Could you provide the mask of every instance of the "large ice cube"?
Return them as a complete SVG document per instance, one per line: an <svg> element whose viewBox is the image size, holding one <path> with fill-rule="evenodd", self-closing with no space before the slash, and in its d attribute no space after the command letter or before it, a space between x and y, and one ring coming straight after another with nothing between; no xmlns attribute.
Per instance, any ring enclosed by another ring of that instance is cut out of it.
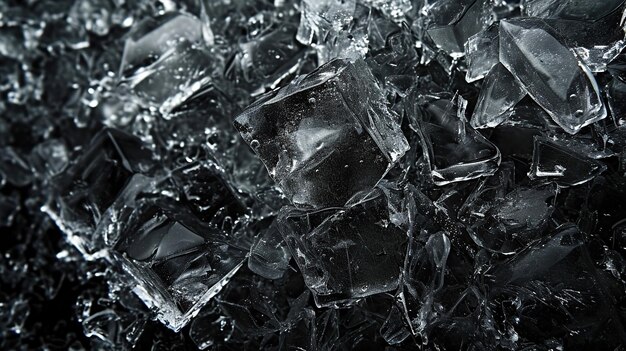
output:
<svg viewBox="0 0 626 351"><path fill-rule="evenodd" d="M360 191L371 189L384 175L391 164L404 154L409 145L400 129L397 118L387 107L377 82L363 60L352 64L342 60L335 60L304 76L300 76L288 86L265 96L249 107L235 119L235 125L246 141L263 161L272 176L286 195L298 207L342 206L354 195Z"/></svg>

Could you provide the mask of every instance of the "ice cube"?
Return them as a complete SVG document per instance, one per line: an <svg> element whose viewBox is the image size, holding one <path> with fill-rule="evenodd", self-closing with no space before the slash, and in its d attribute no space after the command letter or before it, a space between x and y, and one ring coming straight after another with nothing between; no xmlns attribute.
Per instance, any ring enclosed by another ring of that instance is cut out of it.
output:
<svg viewBox="0 0 626 351"><path fill-rule="evenodd" d="M279 228L304 277L305 283L313 293L317 306L337 306L350 304L361 298L375 294L393 290L397 287L407 241L408 223L399 221L394 218L392 208L400 208L402 204L384 195L378 188L369 195L367 199L349 208L330 209L313 212L285 209L278 220Z"/></svg>
<svg viewBox="0 0 626 351"><path fill-rule="evenodd" d="M378 84L363 60L352 64L342 60L335 60L304 76L300 76L289 85L258 100L236 118L235 125L245 140L263 161L271 175L285 194L296 206L317 208L328 206L341 206L358 192L370 189L384 176L389 166L405 153L409 146L400 129L397 118L387 107Z"/></svg>
<svg viewBox="0 0 626 351"><path fill-rule="evenodd" d="M123 194L107 213L109 221L99 227L110 248L108 258L131 276L136 285L133 290L144 303L157 311L157 318L170 329L177 331L186 325L212 297L216 295L244 263L250 246L247 230L247 218L236 194L223 180L219 170L201 162L196 162L178 169L161 179L149 181L136 177L128 185Z"/></svg>
<svg viewBox="0 0 626 351"><path fill-rule="evenodd" d="M104 248L97 243L102 239L94 236L94 231L109 207L116 201L117 197L127 184L133 174L147 172L151 166L151 154L137 138L113 129L106 129L95 136L83 153L63 172L52 178L53 193L44 209L51 217L67 236L69 241L83 254L87 255Z"/></svg>

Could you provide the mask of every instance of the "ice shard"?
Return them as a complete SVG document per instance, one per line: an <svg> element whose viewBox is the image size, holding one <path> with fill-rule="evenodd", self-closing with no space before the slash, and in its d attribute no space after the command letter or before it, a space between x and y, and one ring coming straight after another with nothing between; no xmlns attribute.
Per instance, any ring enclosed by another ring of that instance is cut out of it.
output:
<svg viewBox="0 0 626 351"><path fill-rule="evenodd" d="M297 206L318 208L328 206L341 206L358 192L370 190L387 171L389 166L405 153L409 146L400 129L396 115L391 112L386 105L377 82L364 62L359 60L354 64L336 59L305 76L301 76L285 87L262 97L236 118L235 126L249 145L264 162L270 174L289 199Z"/></svg>
<svg viewBox="0 0 626 351"><path fill-rule="evenodd" d="M457 2L444 0L428 5L423 9L432 19L434 23L429 25L427 32L436 45L451 56L456 57L464 56L464 47L467 40L472 36L489 26L493 22L492 10L490 6L490 1L486 0L464 1Z"/></svg>
<svg viewBox="0 0 626 351"><path fill-rule="evenodd" d="M295 40L296 29L294 26L284 25L266 34L244 43L239 44L240 51L236 57L238 68L241 72L245 81L253 84L253 94L258 94L278 87L280 83L291 76L295 75L303 66L306 58L310 52L302 45Z"/></svg>
<svg viewBox="0 0 626 351"><path fill-rule="evenodd" d="M322 38L330 34L337 33L349 25L352 20L356 5L356 0L324 0L320 1L314 0L304 0L303 6L299 29L298 28L297 39L303 44L308 45L312 43L314 36Z"/></svg>
<svg viewBox="0 0 626 351"><path fill-rule="evenodd" d="M427 97L422 103L421 119L418 123L424 156L430 163L431 173L434 184L445 185L450 183L464 181L490 175L496 171L501 160L499 149L467 123L465 115L466 101L461 97L455 96L452 100L434 96Z"/></svg>
<svg viewBox="0 0 626 351"><path fill-rule="evenodd" d="M141 103L147 107L157 110L166 118L179 105L211 81L211 75L217 63L210 53L204 40L203 31L203 23L196 17L181 13L168 13L155 20L150 18L137 25L126 42L120 70L122 84L127 87L139 97Z"/></svg>
<svg viewBox="0 0 626 351"><path fill-rule="evenodd" d="M478 128L494 127L506 120L513 112L513 107L526 96L526 93L516 80L511 74L502 64L499 63L491 69L484 82L474 111L471 120L471 127Z"/></svg>
<svg viewBox="0 0 626 351"><path fill-rule="evenodd" d="M255 242L251 247L248 262L249 269L263 277L270 279L277 279L281 277L288 268L290 257L286 244L278 229L275 222L260 233L255 240Z"/></svg>
<svg viewBox="0 0 626 351"><path fill-rule="evenodd" d="M532 179L545 179L554 182L563 187L574 186L582 184L589 181L606 170L606 165L599 161L588 157L585 154L580 148L574 148L563 145L557 141L541 137L536 137L534 146L533 161L528 176Z"/></svg>
<svg viewBox="0 0 626 351"><path fill-rule="evenodd" d="M547 111L556 123L569 133L574 134L584 127L606 117L607 111L602 101L597 83L592 74L576 55L569 51L551 31L548 26L537 26L537 21L526 21L522 19L500 21L500 61L516 78L532 98Z"/></svg>
<svg viewBox="0 0 626 351"><path fill-rule="evenodd" d="M466 42L464 47L467 64L466 82L473 82L485 77L488 73L499 61L499 24L496 23L470 37Z"/></svg>

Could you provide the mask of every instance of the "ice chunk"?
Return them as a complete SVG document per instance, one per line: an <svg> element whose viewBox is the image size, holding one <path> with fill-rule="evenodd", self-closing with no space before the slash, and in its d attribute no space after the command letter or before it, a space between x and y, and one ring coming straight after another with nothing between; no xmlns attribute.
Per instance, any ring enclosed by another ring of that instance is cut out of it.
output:
<svg viewBox="0 0 626 351"><path fill-rule="evenodd" d="M131 275L137 284L134 291L149 307L158 309L158 318L168 327L178 332L190 320L208 300L215 296L242 265L245 253L227 244L225 240L220 238L223 234L212 231L195 231L172 219L161 209L153 207L140 210L141 213L135 214L137 222L130 224L113 250L112 259L121 265L127 273Z"/></svg>
<svg viewBox="0 0 626 351"><path fill-rule="evenodd" d="M421 119L418 123L424 152L424 156L430 163L432 178L436 185L441 185L473 179L493 174L497 169L501 159L499 150L483 136L466 123L465 110L467 102L460 97L455 97L451 100L433 96L425 97Z"/></svg>
<svg viewBox="0 0 626 351"><path fill-rule="evenodd" d="M599 161L587 157L581 149L574 148L561 145L558 141L536 136L534 145L533 161L528 176L532 179L538 179L545 178L546 180L553 181L562 187L566 187L579 185L589 181L606 170L606 165Z"/></svg>
<svg viewBox="0 0 626 351"><path fill-rule="evenodd" d="M466 82L473 82L483 78L499 61L499 24L493 24L486 29L470 37L465 44L465 50L467 66Z"/></svg>
<svg viewBox="0 0 626 351"><path fill-rule="evenodd" d="M623 0L590 1L570 0L525 0L523 8L526 16L530 17L549 18L570 19L575 20L594 21L599 20L608 15L619 8L624 4Z"/></svg>
<svg viewBox="0 0 626 351"><path fill-rule="evenodd" d="M335 59L346 59L352 62L364 58L368 52L370 47L369 42L369 27L371 15L371 8L358 4L356 7L353 19L345 29L324 37L322 43L315 44L319 64L323 64Z"/></svg>
<svg viewBox="0 0 626 351"><path fill-rule="evenodd" d="M304 76L300 76L288 86L265 96L250 106L236 118L235 125L245 140L263 161L271 175L285 194L296 206L307 207L341 206L359 191L371 189L387 171L389 165L403 155L408 148L408 144L399 127L396 116L388 109L375 79L363 61L352 64L342 60L335 60Z"/></svg>
<svg viewBox="0 0 626 351"><path fill-rule="evenodd" d="M69 162L67 148L60 140L56 140L49 140L37 145L31 153L31 159L34 167L40 174L44 173L51 177L61 173L67 166Z"/></svg>
<svg viewBox="0 0 626 351"><path fill-rule="evenodd" d="M248 262L248 266L250 270L268 279L277 279L281 277L289 265L290 254L288 253L286 245L274 221L268 228L259 233L254 244L252 245Z"/></svg>
<svg viewBox="0 0 626 351"><path fill-rule="evenodd" d="M69 241L80 251L84 254L89 254L102 248L97 243L101 238L94 237L94 231L106 211L114 202L133 174L148 171L151 166L151 154L137 138L113 129L106 129L95 136L83 153L63 172L52 178L53 194L47 205L43 209L48 213L67 236Z"/></svg>
<svg viewBox="0 0 626 351"><path fill-rule="evenodd" d="M530 96L549 113L556 123L569 133L574 134L585 126L606 117L607 113L601 98L597 84L592 74L576 55L569 51L550 30L548 26L537 26L538 22L521 20L500 21L500 61L519 81Z"/></svg>
<svg viewBox="0 0 626 351"><path fill-rule="evenodd" d="M300 45L295 39L296 27L289 25L283 25L266 34L244 43L239 44L240 51L237 56L236 60L245 80L253 85L253 94L261 93L268 89L274 89L283 81L287 78L297 73L303 66L308 53L304 46Z"/></svg>
<svg viewBox="0 0 626 351"><path fill-rule="evenodd" d="M172 175L156 182L148 182L139 178L134 178L108 213L112 221L100 227L105 229L106 241L111 248L110 259L132 277L136 285L133 290L148 307L156 309L158 319L170 329L177 331L184 327L212 297L216 295L244 263L247 252L246 225L238 225L236 196L221 180L217 170L205 167L200 163L193 163L174 171Z"/></svg>
<svg viewBox="0 0 626 351"><path fill-rule="evenodd" d="M303 275L306 284L314 294L317 306L335 306L349 304L363 297L392 290L397 287L407 240L408 223L396 220L398 216L393 216L392 208L401 208L402 203L398 203L392 198L388 198L379 190L375 190L367 199L349 208L323 210L315 212L307 212L296 210L284 210L278 220L279 228L287 243Z"/></svg>
<svg viewBox="0 0 626 351"><path fill-rule="evenodd" d="M211 73L219 66L205 46L203 34L203 23L195 17L185 14L169 13L157 19L147 19L134 28L126 42L120 70L123 84L127 86L139 97L141 102L148 107L156 109L166 117L179 105L211 81Z"/></svg>
<svg viewBox="0 0 626 351"><path fill-rule="evenodd" d="M483 128L494 127L506 120L513 112L513 107L526 96L526 93L516 80L511 74L502 64L499 63L491 69L483 83L476 107L473 113L471 121L471 126L475 128Z"/></svg>
<svg viewBox="0 0 626 351"><path fill-rule="evenodd" d="M123 224L119 225L111 249L110 259L132 277L136 285L133 290L147 306L156 310L158 319L170 329L177 331L184 327L212 297L216 295L242 265L246 256L246 250L239 247L240 243L221 229L200 220L183 206L177 207L166 197L152 197L139 198L135 203L120 208Z"/></svg>
<svg viewBox="0 0 626 351"><path fill-rule="evenodd" d="M427 33L437 46L453 57L459 57L464 55L464 47L467 40L472 36L489 26L494 20L490 0L477 0L475 1L462 1L456 5L454 1L445 1L435 2L432 6L428 8L428 15L434 17L440 17L435 19L436 23L428 27ZM450 10L456 6L461 7L462 11L455 13ZM449 17L452 21L444 21Z"/></svg>

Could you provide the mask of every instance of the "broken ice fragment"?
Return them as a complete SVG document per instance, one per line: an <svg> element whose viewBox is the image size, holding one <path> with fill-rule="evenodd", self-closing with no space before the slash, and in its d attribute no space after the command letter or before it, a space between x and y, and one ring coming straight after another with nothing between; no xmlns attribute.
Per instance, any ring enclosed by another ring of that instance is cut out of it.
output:
<svg viewBox="0 0 626 351"><path fill-rule="evenodd" d="M281 277L289 265L290 254L288 253L286 245L275 223L271 223L270 227L258 234L256 241L251 247L250 252L250 256L248 260L248 266L250 270L268 279L277 279Z"/></svg>
<svg viewBox="0 0 626 351"><path fill-rule="evenodd" d="M431 96L424 99L421 120L418 122L424 156L430 163L432 178L435 184L441 185L473 179L493 174L497 169L501 159L499 150L483 136L466 123L465 114L465 109L467 102L460 97L454 97L452 101L444 98Z"/></svg>
<svg viewBox="0 0 626 351"><path fill-rule="evenodd" d="M464 47L467 40L472 36L489 26L493 21L493 17L490 0L477 0L475 1L461 1L460 3L464 5L464 10L453 15L456 16L461 16L459 20L446 23L440 23L445 20L453 7L454 1L443 1L437 2L428 8L428 15L439 18L434 19L441 24L430 25L426 31L437 46L453 57L459 57L464 55ZM460 7L463 5L454 4Z"/></svg>
<svg viewBox="0 0 626 351"><path fill-rule="evenodd" d="M471 122L471 126L475 128L487 128L494 127L506 120L513 112L513 107L526 96L526 93L512 75L502 64L498 63L491 70L483 83L476 107L472 116Z"/></svg>
<svg viewBox="0 0 626 351"><path fill-rule="evenodd" d="M265 164L271 175L286 195L296 206L308 207L343 206L355 193L370 189L383 177L390 165L403 155L408 148L408 144L400 129L397 118L387 107L377 82L363 60L352 64L342 60L335 60L307 75L299 77L286 87L266 95L250 106L236 118L235 125L245 140Z"/></svg>
<svg viewBox="0 0 626 351"><path fill-rule="evenodd" d="M253 85L253 94L258 94L263 92L267 89L274 89L285 79L296 74L303 65L307 54L307 49L295 40L295 27L288 25L283 25L264 35L247 42L239 44L240 51L235 59L239 68L242 72L244 80Z"/></svg>
<svg viewBox="0 0 626 351"><path fill-rule="evenodd" d="M429 235L422 231L422 238L411 237L410 246L406 253L405 264L400 287L396 296L398 306L409 325L410 331L413 335L426 336L427 330L431 328L441 316L443 311L442 307L436 300L437 296L444 290L444 283L447 275L448 267L447 267L451 249L451 244L450 240L445 232L438 232Z"/></svg>
<svg viewBox="0 0 626 351"><path fill-rule="evenodd" d="M497 174L481 182L474 192L470 195L460 211L462 220L467 226L467 232L477 245L490 251L505 254L512 254L518 252L531 242L541 237L554 210L550 200L557 194L557 185L551 184L534 187L514 186L515 170L512 161L507 164L503 164Z"/></svg>
<svg viewBox="0 0 626 351"><path fill-rule="evenodd" d="M599 89L593 75L577 56L567 49L551 31L547 25L539 26L537 21L527 21L523 20L506 20L500 22L500 61L519 81L530 96L549 113L553 120L566 131L572 134L576 133L585 126L606 117L607 112L600 96Z"/></svg>
<svg viewBox="0 0 626 351"><path fill-rule="evenodd" d="M465 50L467 66L466 82L473 82L483 78L499 61L499 26L496 22L486 29L470 37L465 44Z"/></svg>
<svg viewBox="0 0 626 351"><path fill-rule="evenodd" d="M589 181L601 173L606 170L606 165L599 161L589 158L579 149L564 146L560 145L557 141L541 137L535 137L533 160L528 176L532 179L545 179L554 182L562 187L566 187L579 185Z"/></svg>
<svg viewBox="0 0 626 351"><path fill-rule="evenodd" d="M185 14L169 13L156 20L148 19L136 26L126 43L120 69L123 84L127 85L149 107L157 109L166 117L179 105L190 97L210 81L211 74L216 67L216 63L206 47L202 33L203 23L198 19L190 15Z"/></svg>
<svg viewBox="0 0 626 351"><path fill-rule="evenodd" d="M53 177L51 182L54 190L53 195L44 209L64 232L68 236L68 240L84 254L88 254L103 248L96 245L98 238L93 237L95 229L105 212L113 203L133 174L148 171L151 166L151 154L137 138L113 129L105 129L93 138L90 144L82 154L63 172Z"/></svg>
<svg viewBox="0 0 626 351"><path fill-rule="evenodd" d="M397 287L407 240L407 226L395 224L387 201L392 201L391 206L401 207L392 200L388 199L379 190L375 190L366 200L348 208L323 210L309 213L297 210L284 210L278 220L279 228L287 243L303 275L306 284L314 294L317 306L333 306L349 304L363 297L392 290Z"/></svg>

